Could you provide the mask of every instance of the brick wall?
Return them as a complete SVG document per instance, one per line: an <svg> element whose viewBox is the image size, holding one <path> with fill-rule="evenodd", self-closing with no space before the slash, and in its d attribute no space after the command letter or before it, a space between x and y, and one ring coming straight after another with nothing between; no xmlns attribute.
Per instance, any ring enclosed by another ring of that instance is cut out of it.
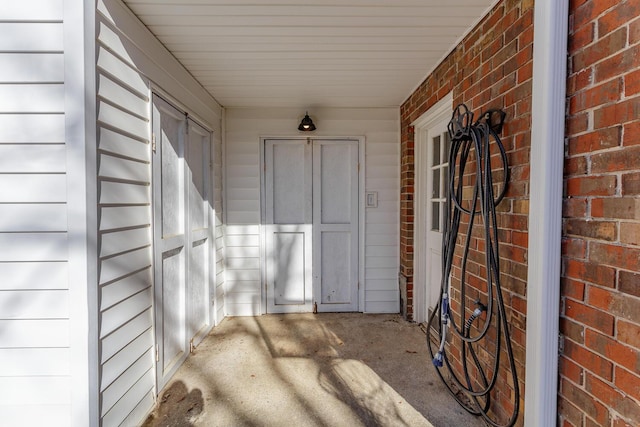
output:
<svg viewBox="0 0 640 427"><path fill-rule="evenodd" d="M564 346L560 359L559 426L640 426L640 84L640 3L636 0L574 0L571 4L569 47L568 104L565 185L561 330Z"/></svg>
<svg viewBox="0 0 640 427"><path fill-rule="evenodd" d="M453 91L454 105L464 103L477 115L490 108L501 108L507 113L506 124L501 136L506 149L511 171L511 178L506 197L499 206L498 221L499 225L501 276L521 392L524 391L524 379L527 265L529 169L533 24L533 0L505 0L495 5L492 10L464 39L423 82L401 107L401 273L406 280L406 298L404 312L409 321L413 319L413 243L414 215L413 207L414 185L414 133L411 124L448 93ZM513 388L503 353L502 364L505 370L500 374L492 402L493 416L503 420L511 413ZM484 246L475 238L470 256L470 274L466 281L476 288L470 290L470 300L480 295L486 297L485 273L483 265ZM459 342L453 341L451 345L452 362L455 368L461 369ZM487 353L481 351L484 362L488 361L494 345L495 331L490 331ZM454 286L459 286L460 268L453 268ZM524 409L522 399L518 425L522 425ZM454 309L461 305L455 299L451 304Z"/></svg>

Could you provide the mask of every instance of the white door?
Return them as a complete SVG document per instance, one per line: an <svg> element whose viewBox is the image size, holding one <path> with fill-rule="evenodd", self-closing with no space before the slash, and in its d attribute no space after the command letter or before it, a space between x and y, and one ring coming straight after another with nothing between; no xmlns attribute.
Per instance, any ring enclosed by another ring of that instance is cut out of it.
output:
<svg viewBox="0 0 640 427"><path fill-rule="evenodd" d="M311 143L304 140L266 140L265 145L266 233L266 269L267 313L308 312L313 310L312 297L312 156Z"/></svg>
<svg viewBox="0 0 640 427"><path fill-rule="evenodd" d="M185 115L160 98L153 96L153 136L155 148L153 159L154 229L154 262L156 350L158 390L162 389L188 352L188 341L186 327L186 311L187 239L184 224L186 200L185 189L184 155Z"/></svg>
<svg viewBox="0 0 640 427"><path fill-rule="evenodd" d="M430 310L434 307L438 299L441 285L442 271L442 244L446 197L448 189L448 156L450 144L450 139L447 130L447 122L443 121L429 129L427 135L427 163L428 167L427 176L426 219L426 244L427 303Z"/></svg>
<svg viewBox="0 0 640 427"><path fill-rule="evenodd" d="M319 312L338 311L357 311L358 307L358 141L315 140L313 151L314 172L313 189L313 202L314 298Z"/></svg>
<svg viewBox="0 0 640 427"><path fill-rule="evenodd" d="M209 283L212 276L210 257L211 253L211 230L209 214L210 192L210 156L211 134L205 129L192 121L188 120L187 127L188 133L186 151L188 194L188 243L189 254L187 291L188 323L188 334L192 346L196 345L204 338L210 326L210 301Z"/></svg>
<svg viewBox="0 0 640 427"><path fill-rule="evenodd" d="M273 313L317 311L358 311L358 142L345 140L299 140L265 140L266 268L267 311Z"/></svg>
<svg viewBox="0 0 640 427"><path fill-rule="evenodd" d="M206 334L210 327L210 298L209 285L211 276L212 232L210 216L210 153L211 135L207 130L187 118L185 114L154 94L152 124L154 152L152 162L153 175L154 225L154 295L156 339L156 375L160 391L187 356L189 352Z"/></svg>

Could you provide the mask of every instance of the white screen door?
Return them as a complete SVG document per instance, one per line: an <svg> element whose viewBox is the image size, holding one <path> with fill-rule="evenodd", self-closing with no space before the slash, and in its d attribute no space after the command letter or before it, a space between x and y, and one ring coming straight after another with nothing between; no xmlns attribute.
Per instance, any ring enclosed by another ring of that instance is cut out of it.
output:
<svg viewBox="0 0 640 427"><path fill-rule="evenodd" d="M311 311L315 308L319 311L358 311L358 140L265 140L266 268L267 312L274 313Z"/></svg>

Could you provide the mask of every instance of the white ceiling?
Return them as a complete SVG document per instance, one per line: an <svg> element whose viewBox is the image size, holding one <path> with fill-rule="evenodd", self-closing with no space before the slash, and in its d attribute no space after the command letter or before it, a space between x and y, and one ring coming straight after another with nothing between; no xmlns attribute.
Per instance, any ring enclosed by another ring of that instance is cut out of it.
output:
<svg viewBox="0 0 640 427"><path fill-rule="evenodd" d="M315 0L311 3L303 0L123 0L127 5L204 87L225 107L378 107L399 106L461 38L494 4L496 0Z"/></svg>

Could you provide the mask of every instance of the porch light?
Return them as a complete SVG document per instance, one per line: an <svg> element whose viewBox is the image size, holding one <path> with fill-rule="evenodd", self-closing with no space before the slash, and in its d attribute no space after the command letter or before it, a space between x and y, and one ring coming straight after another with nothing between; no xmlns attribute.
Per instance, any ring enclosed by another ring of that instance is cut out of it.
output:
<svg viewBox="0 0 640 427"><path fill-rule="evenodd" d="M316 127L313 122L311 118L309 117L308 112L306 112L304 117L300 123L299 127L298 125L298 130L306 132L315 131Z"/></svg>

